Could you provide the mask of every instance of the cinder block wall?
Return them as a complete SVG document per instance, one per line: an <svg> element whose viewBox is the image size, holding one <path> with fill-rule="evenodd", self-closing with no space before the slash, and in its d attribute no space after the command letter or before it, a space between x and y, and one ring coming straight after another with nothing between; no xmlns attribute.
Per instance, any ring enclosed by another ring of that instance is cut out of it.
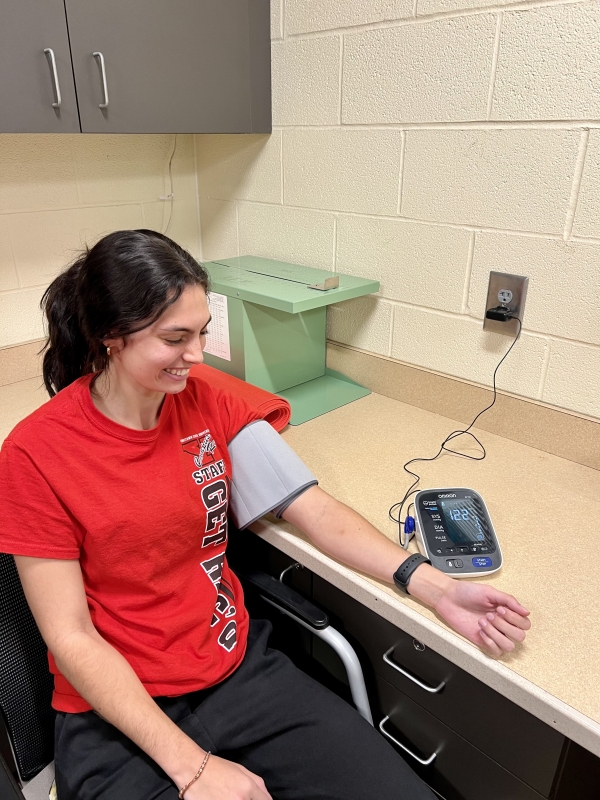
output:
<svg viewBox="0 0 600 800"><path fill-rule="evenodd" d="M168 224L170 236L199 256L199 233L194 142L192 135L179 135L172 163L174 198L171 218L171 202L158 199L170 193L168 164L174 149L175 137L171 135L51 135L1 134L0 139L0 348L37 339L44 335L39 302L43 292L54 276L69 264L84 244L92 244L104 234L115 230L147 227L164 232Z"/></svg>
<svg viewBox="0 0 600 800"><path fill-rule="evenodd" d="M494 2L467 0L272 0L274 134L270 136L197 136L197 147L203 253L205 260L249 253L381 280L381 294L332 307L327 332L333 341L490 386L494 367L511 342L507 337L483 333L481 324L490 269L530 276L524 333L499 374L499 386L513 393L600 418L600 3Z"/></svg>

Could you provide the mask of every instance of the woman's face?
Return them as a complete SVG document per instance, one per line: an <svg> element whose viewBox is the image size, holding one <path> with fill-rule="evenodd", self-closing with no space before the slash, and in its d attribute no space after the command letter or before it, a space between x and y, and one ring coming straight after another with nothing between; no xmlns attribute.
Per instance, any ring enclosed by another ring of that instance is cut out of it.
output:
<svg viewBox="0 0 600 800"><path fill-rule="evenodd" d="M151 326L127 336L125 340L106 340L105 344L111 347L110 364L118 377L127 379L148 393L176 393L184 389L190 368L202 362L208 324L210 319L206 294L202 286L187 286L179 298Z"/></svg>

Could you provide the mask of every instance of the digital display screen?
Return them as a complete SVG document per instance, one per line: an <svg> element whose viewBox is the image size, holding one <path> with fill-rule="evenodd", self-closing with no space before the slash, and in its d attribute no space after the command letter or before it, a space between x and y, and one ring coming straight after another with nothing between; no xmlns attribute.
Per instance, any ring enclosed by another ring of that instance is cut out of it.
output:
<svg viewBox="0 0 600 800"><path fill-rule="evenodd" d="M459 499L446 499L441 501L440 505L444 520L444 526L446 534L453 543L470 545L490 541L487 535L487 527L482 521L474 502L471 498L461 498Z"/></svg>
<svg viewBox="0 0 600 800"><path fill-rule="evenodd" d="M435 566L448 572L459 571L463 574L479 574L481 570L494 571L502 564L501 554L492 523L487 512L483 499L475 490L463 488L426 490L418 493L415 502L419 546L433 561Z"/></svg>

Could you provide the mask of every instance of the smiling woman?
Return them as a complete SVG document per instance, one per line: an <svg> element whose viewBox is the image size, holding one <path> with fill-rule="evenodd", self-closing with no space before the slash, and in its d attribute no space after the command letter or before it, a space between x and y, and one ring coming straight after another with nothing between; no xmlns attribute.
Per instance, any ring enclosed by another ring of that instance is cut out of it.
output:
<svg viewBox="0 0 600 800"><path fill-rule="evenodd" d="M193 325L176 314L161 321L165 342L174 346L184 344L184 338L169 335L176 332L191 336L199 323L202 331L210 318L205 302L209 283L207 273L189 253L162 234L150 230L116 231L103 238L53 281L44 294L42 304L48 320L49 333L44 356L43 370L44 382L51 397L82 375L107 369L109 357L107 349L123 350L125 339L153 327L153 335L158 333L154 326L166 311L178 301L186 288L195 288L204 298L205 316L200 320L197 307ZM185 314L196 304L190 299L185 304ZM174 360L172 353L165 366Z"/></svg>
<svg viewBox="0 0 600 800"><path fill-rule="evenodd" d="M185 388L191 367L202 362L208 324L210 319L205 288L200 285L187 285L178 298L167 307L156 321L140 330L119 337L113 336L102 341L107 350L109 362L93 383L91 393L94 404L104 415L118 423L142 430L155 427L165 394L179 393Z"/></svg>
<svg viewBox="0 0 600 800"><path fill-rule="evenodd" d="M140 229L107 235L53 282L42 299L50 331L42 368L50 399L8 435L0 455L0 552L13 554L29 606L49 650L49 665L54 675L55 763L59 800L232 800L271 800L272 796L294 800L433 800L433 795L373 727L351 707L298 670L282 654L267 647L269 624L248 618L240 582L227 563L228 518L236 503L274 485L288 488L258 512L274 511L306 534L314 544L339 561L399 587L430 606L465 637L496 656L522 643L529 626L528 611L514 598L491 587L456 582L418 556L416 561L351 509L325 493L285 444L243 399L188 372L201 361L209 315L207 274L192 256L162 234ZM230 455L236 447L246 471Z"/></svg>

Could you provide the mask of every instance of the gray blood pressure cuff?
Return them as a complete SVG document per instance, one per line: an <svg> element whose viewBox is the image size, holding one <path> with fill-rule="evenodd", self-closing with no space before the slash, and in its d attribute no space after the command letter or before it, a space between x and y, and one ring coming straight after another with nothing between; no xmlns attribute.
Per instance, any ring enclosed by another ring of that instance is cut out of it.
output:
<svg viewBox="0 0 600 800"><path fill-rule="evenodd" d="M244 427L228 444L232 467L232 480L229 510L236 527L242 530L271 510L278 518L292 502L309 487L319 482L302 461L270 424L262 419Z"/></svg>

